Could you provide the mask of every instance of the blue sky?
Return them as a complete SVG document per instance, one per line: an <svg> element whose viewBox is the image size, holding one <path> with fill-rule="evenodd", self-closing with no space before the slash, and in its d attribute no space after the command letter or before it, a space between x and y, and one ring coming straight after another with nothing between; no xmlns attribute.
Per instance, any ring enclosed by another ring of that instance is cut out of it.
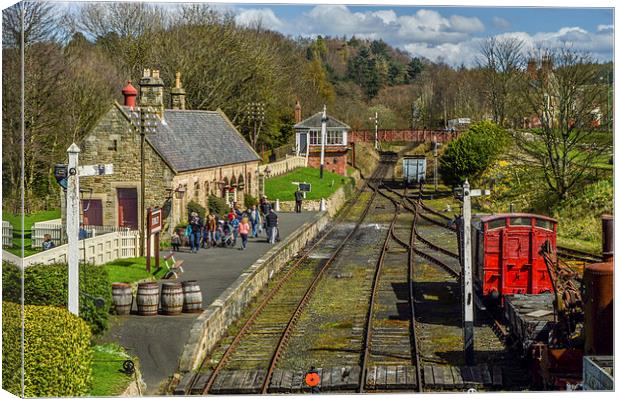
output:
<svg viewBox="0 0 620 399"><path fill-rule="evenodd" d="M250 25L260 20L263 26L292 36L341 35L373 38L380 38L393 45L408 51L415 56L423 56L433 60L441 59L453 65L473 65L481 41L490 36L515 37L522 39L529 49L544 48L556 48L567 45L579 50L590 52L594 58L605 62L613 58L613 8L563 8L475 7L371 6L244 4L221 5L216 6L226 8L235 13L238 24Z"/></svg>

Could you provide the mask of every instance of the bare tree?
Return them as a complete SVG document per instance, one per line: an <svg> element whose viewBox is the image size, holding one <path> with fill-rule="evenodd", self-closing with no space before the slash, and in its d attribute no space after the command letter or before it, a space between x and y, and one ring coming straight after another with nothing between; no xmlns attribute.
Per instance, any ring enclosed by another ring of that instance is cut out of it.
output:
<svg viewBox="0 0 620 399"><path fill-rule="evenodd" d="M541 172L548 187L561 199L566 198L567 194L589 178L590 167L610 148L612 137L608 137L607 146L598 137L594 139L593 109L598 105L605 89L598 81L598 68L589 55L579 53L566 47L556 51L545 51L542 60L542 65L532 77L532 71L521 75L520 94L528 110L540 123L540 127L527 132L517 132L515 136L518 145L523 152L523 162Z"/></svg>
<svg viewBox="0 0 620 399"><path fill-rule="evenodd" d="M507 114L507 105L515 84L515 80L524 63L522 51L524 44L522 40L514 38L499 38L492 37L485 40L480 46L481 58L478 62L484 73L486 80L487 97L491 107L493 120L498 124L504 125Z"/></svg>

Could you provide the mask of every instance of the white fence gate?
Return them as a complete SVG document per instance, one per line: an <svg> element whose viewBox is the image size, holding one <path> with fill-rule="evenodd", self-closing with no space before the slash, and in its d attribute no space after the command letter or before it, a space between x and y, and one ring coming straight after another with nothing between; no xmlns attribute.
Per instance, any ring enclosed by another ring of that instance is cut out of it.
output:
<svg viewBox="0 0 620 399"><path fill-rule="evenodd" d="M2 221L2 246L5 247L12 247L13 229L11 224L7 221Z"/></svg>

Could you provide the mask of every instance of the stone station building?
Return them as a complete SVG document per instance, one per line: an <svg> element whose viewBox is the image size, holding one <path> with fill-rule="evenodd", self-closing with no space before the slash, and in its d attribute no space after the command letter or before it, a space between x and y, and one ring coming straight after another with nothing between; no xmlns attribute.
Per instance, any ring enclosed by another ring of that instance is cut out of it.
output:
<svg viewBox="0 0 620 399"><path fill-rule="evenodd" d="M158 70L151 71L146 69L140 82L139 107L149 107L155 112L153 132L146 133L144 150L145 174L145 207L164 207L164 223L174 226L187 220L186 205L192 200L206 207L208 196L213 195L223 198L230 204L234 201L242 202L246 194L258 196L257 170L260 160L259 156L221 110L213 111L185 110L185 93L177 71L175 86L170 93L172 109L165 109L163 102L164 85ZM80 178L84 212L83 219L85 224L138 228L142 205L140 198L141 166L140 148L141 144L140 116L136 107L137 90L129 82L123 90L124 105L115 102L80 143L80 164L114 164L114 175Z"/></svg>

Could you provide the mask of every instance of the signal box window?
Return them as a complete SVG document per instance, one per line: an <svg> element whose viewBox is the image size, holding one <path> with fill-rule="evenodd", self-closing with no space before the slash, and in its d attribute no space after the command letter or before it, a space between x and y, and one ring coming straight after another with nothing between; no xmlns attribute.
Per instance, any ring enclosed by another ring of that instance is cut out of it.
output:
<svg viewBox="0 0 620 399"><path fill-rule="evenodd" d="M512 217L511 219L510 217L510 222L511 226L531 226L531 218L517 217Z"/></svg>
<svg viewBox="0 0 620 399"><path fill-rule="evenodd" d="M505 227L506 225L506 220L504 219L498 219L490 221L487 224L489 230Z"/></svg>

